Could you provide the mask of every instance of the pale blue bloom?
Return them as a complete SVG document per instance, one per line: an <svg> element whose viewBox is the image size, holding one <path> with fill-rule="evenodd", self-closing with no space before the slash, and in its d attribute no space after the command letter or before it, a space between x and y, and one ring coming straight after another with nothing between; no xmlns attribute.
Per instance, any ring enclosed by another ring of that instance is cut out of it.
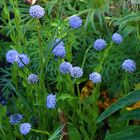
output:
<svg viewBox="0 0 140 140"><path fill-rule="evenodd" d="M46 107L50 109L51 109L55 108L56 104L56 95L50 94L49 94L46 99Z"/></svg>
<svg viewBox="0 0 140 140"><path fill-rule="evenodd" d="M127 72L134 72L136 69L136 64L133 60L129 59L126 59L122 64L122 69L123 69Z"/></svg>
<svg viewBox="0 0 140 140"><path fill-rule="evenodd" d="M98 51L99 51L103 50L106 46L106 41L102 39L98 39L94 42L94 46L93 47Z"/></svg>
<svg viewBox="0 0 140 140"><path fill-rule="evenodd" d="M101 81L101 75L99 73L95 72L91 73L89 76L89 80L90 80L94 83L100 83Z"/></svg>
<svg viewBox="0 0 140 140"><path fill-rule="evenodd" d="M44 8L43 8L39 5L33 5L32 7L31 5L29 12L30 16L32 16L34 18L39 18L43 17L45 13Z"/></svg>
<svg viewBox="0 0 140 140"><path fill-rule="evenodd" d="M21 114L14 114L10 116L10 123L13 125L19 123L20 121L23 117Z"/></svg>
<svg viewBox="0 0 140 140"><path fill-rule="evenodd" d="M83 76L83 72L82 68L81 68L77 66L76 66L72 68L71 71L71 76L75 78L79 78Z"/></svg>
<svg viewBox="0 0 140 140"><path fill-rule="evenodd" d="M19 54L18 53L16 50L9 50L6 54L6 61L13 64L17 59Z"/></svg>
<svg viewBox="0 0 140 140"><path fill-rule="evenodd" d="M31 128L31 124L29 123L22 123L20 126L20 130L21 134L26 135L30 132Z"/></svg>
<svg viewBox="0 0 140 140"><path fill-rule="evenodd" d="M39 78L38 77L37 75L32 73L32 75L31 73L28 77L28 80L29 84L34 84L38 83Z"/></svg>
<svg viewBox="0 0 140 140"><path fill-rule="evenodd" d="M29 64L30 60L26 54L19 54L18 57L19 58L15 61L17 62L19 67L25 67L23 66Z"/></svg>
<svg viewBox="0 0 140 140"><path fill-rule="evenodd" d="M66 74L70 73L72 68L72 64L71 64L68 62L62 62L60 65L59 69L61 73Z"/></svg>
<svg viewBox="0 0 140 140"><path fill-rule="evenodd" d="M82 19L78 16L75 15L70 17L68 23L69 21L69 25L71 26L71 28L75 29L80 27L82 24Z"/></svg>
<svg viewBox="0 0 140 140"><path fill-rule="evenodd" d="M115 32L112 36L112 41L117 44L121 44L123 40L122 36L120 34L116 33Z"/></svg>
<svg viewBox="0 0 140 140"><path fill-rule="evenodd" d="M55 41L54 46L57 45L59 45L64 46L64 42L62 41L60 40L62 39L57 38ZM58 44L58 42L59 42L59 43Z"/></svg>
<svg viewBox="0 0 140 140"><path fill-rule="evenodd" d="M65 47L61 45L57 45L52 51L52 52L56 58L57 57L64 58L66 56L66 52Z"/></svg>

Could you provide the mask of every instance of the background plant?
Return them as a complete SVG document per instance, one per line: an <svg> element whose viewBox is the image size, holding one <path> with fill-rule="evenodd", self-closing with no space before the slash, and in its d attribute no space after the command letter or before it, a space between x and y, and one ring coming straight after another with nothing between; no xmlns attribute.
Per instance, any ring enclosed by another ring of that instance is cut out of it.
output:
<svg viewBox="0 0 140 140"><path fill-rule="evenodd" d="M2 98L7 100L7 104L4 106L0 106L1 110L0 119L0 138L5 140L10 139L33 139L33 140L50 138L51 139L58 139L62 137L61 133L64 126L59 119L58 116L64 111L66 116L69 138L73 140L76 139L83 139L87 140L96 139L114 139L119 135L118 140L132 138L136 135L139 139L139 126L130 126L128 122L129 118L129 112L125 110L125 106L130 105L135 102L139 101L139 90L124 96L124 80L125 72L121 69L121 65L124 60L128 58L134 59L137 65L137 70L133 73L128 75L127 81L128 87L128 92L133 91L135 87L135 84L139 83L139 74L140 60L139 56L140 50L139 46L140 42L139 37L139 5L126 1L110 1L94 0L80 1L52 0L48 1L42 0L36 2L44 8L46 13L44 17L38 20L30 17L29 12L30 5L26 5L23 1L11 0L7 1L1 0L0 9L1 7L0 29L1 37L0 44L1 48L0 51L2 55L0 59L2 64L1 71L0 85L2 90ZM105 51L99 52L92 47L96 39L101 38L105 39L108 45L111 43L111 37L114 32L119 32L123 37L123 43L118 46L116 44L109 52L101 68L102 82L100 85L100 91L95 85L92 95L82 100L79 97L84 85L88 80L89 73L92 73L101 61ZM59 66L62 61L62 59L55 60L55 58L52 53L53 45L57 38L59 38L64 42L66 50L66 56L64 60L73 64L73 66L78 66L83 68L84 74L82 78L74 80L68 74L67 76L63 75L59 72ZM29 54L28 55L31 61L30 64L22 69L15 65L11 65L5 62L5 54L9 49L14 49L21 53ZM120 98L118 102L113 105L103 113L108 115L102 115L98 117L99 114L97 106L97 99L94 93L97 91L99 95L103 91L107 91L110 98L115 97ZM19 126L12 126L9 122L8 114L19 113L24 114L23 122L26 121L30 122L35 132L32 131L26 136L21 135L19 131ZM75 14L81 17L83 21L82 26L77 30L72 30L68 24L68 18ZM46 109L46 96L50 93L55 93L57 96L57 107L52 110ZM39 79L39 83L34 85L28 84L27 78L30 73L38 74ZM117 116L122 117L127 112L128 114L116 123L113 123ZM135 119L138 115L133 115L137 112L135 110L131 113L133 117L129 120ZM107 117L109 117L107 126L104 120ZM118 110L115 116L111 114ZM120 100L120 107L117 106ZM47 135L44 134L46 131Z"/></svg>

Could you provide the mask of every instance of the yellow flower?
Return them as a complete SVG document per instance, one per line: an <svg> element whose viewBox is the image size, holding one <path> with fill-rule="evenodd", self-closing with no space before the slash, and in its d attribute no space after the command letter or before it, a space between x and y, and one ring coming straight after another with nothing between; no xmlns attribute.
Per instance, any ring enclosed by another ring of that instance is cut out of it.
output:
<svg viewBox="0 0 140 140"><path fill-rule="evenodd" d="M129 111L131 111L135 109L140 108L140 101L137 102L133 105L130 107L125 108Z"/></svg>

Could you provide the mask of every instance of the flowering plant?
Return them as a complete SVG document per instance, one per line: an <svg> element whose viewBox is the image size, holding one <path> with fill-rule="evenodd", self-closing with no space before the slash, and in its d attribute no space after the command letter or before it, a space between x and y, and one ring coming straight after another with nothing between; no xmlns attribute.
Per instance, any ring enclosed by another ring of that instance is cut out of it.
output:
<svg viewBox="0 0 140 140"><path fill-rule="evenodd" d="M139 127L134 122L132 127L130 120L139 120L139 114L140 87L135 85L139 84L139 77L140 73L139 69L140 56L139 58L140 47L139 34L138 30L140 25L137 21L139 14L137 9L130 9L127 3L119 7L117 2L108 2L106 3L101 0L73 1L74 0L64 1L53 0L47 1L42 0L38 1L29 1L25 2L21 0L9 0L9 2L2 0L1 5L1 16L0 21L2 25L0 26L1 38L0 44L2 47L2 56L1 61L3 65L0 69L0 85L2 93L0 96L0 139L11 140L17 139L46 140L44 139L53 140L61 139L66 140L91 140L95 139L106 140L124 140L135 136L139 138ZM137 17L132 25L129 25L128 21L133 21L134 17ZM125 9L129 9L127 14Z"/></svg>

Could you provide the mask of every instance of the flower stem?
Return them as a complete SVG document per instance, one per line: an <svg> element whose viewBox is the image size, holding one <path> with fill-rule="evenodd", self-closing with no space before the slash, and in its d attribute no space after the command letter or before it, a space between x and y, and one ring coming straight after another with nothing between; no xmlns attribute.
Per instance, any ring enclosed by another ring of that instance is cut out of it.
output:
<svg viewBox="0 0 140 140"><path fill-rule="evenodd" d="M124 90L125 96L128 92L128 76L127 71L124 76Z"/></svg>
<svg viewBox="0 0 140 140"><path fill-rule="evenodd" d="M104 62L108 56L110 50L113 46L113 42L111 42L110 46L106 49L102 58L102 59L99 64L96 68L95 70L98 72L100 72L102 70L102 66Z"/></svg>
<svg viewBox="0 0 140 140"><path fill-rule="evenodd" d="M84 55L84 56L81 68L83 69L85 63L86 57L88 52L91 47L91 44L87 49Z"/></svg>

